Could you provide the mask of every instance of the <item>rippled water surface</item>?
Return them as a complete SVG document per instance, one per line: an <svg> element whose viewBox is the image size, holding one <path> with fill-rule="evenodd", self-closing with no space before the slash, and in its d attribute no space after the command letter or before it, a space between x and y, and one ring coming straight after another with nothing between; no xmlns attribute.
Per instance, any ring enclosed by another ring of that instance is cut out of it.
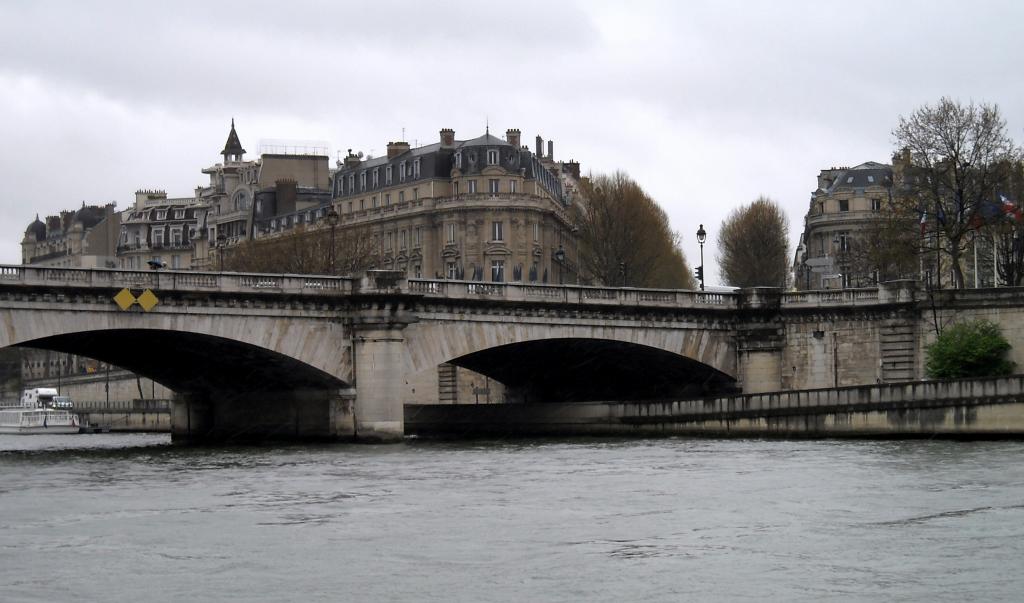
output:
<svg viewBox="0 0 1024 603"><path fill-rule="evenodd" d="M183 448L169 445L167 436L98 434L70 436L0 436L0 598L4 601L733 601L908 601L1019 600L1024 594L1024 443L888 442L716 440L597 440L446 443L414 441L392 446L320 446L261 448Z"/></svg>

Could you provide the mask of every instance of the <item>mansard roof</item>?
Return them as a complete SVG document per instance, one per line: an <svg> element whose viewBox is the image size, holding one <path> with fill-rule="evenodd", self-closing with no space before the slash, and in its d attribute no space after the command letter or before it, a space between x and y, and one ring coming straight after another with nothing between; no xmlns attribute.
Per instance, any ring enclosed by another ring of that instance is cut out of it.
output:
<svg viewBox="0 0 1024 603"><path fill-rule="evenodd" d="M886 186L892 183L892 168L888 165L870 161L847 169L839 175L826 191L830 193L841 189L858 188L865 188L875 186Z"/></svg>

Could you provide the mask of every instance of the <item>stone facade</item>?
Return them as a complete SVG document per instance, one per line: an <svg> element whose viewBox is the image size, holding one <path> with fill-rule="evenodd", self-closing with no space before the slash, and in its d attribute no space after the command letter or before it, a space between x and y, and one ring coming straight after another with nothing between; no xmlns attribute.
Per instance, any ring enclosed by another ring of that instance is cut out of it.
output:
<svg viewBox="0 0 1024 603"><path fill-rule="evenodd" d="M857 271L847 257L852 240L880 219L883 205L892 200L893 174L891 166L874 162L867 162L854 167L829 168L820 172L817 179L817 187L811 196L810 205L793 266L793 282L797 290L829 289L868 286L877 284L877 274Z"/></svg>
<svg viewBox="0 0 1024 603"><path fill-rule="evenodd" d="M37 217L27 228L21 244L23 264L55 267L104 268L115 267L115 251L121 215L115 211L116 203L88 206L84 204L79 210L64 210L57 215L47 216L45 223Z"/></svg>
<svg viewBox="0 0 1024 603"><path fill-rule="evenodd" d="M412 149L407 142L390 142L386 156L365 159L350 152L333 175L333 204L340 217L340 236L367 229L374 242L375 267L399 270L414 278L440 278L494 282L576 282L576 247L569 210L579 176L579 164L557 162L549 155L543 154L540 144L536 154L520 146L520 131L509 129L504 140L488 134L469 140L456 140L454 130L442 129L438 143Z"/></svg>
<svg viewBox="0 0 1024 603"><path fill-rule="evenodd" d="M190 270L194 261L194 249L193 240L196 236L197 198L169 199L164 191L141 190L136 192L135 207L123 213L117 251L119 268L137 270L163 267L174 270Z"/></svg>

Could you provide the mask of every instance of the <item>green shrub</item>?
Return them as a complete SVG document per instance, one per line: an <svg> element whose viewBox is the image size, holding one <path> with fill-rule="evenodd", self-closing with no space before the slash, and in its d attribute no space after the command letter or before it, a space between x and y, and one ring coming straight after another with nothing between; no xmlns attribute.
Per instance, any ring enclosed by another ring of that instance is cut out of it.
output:
<svg viewBox="0 0 1024 603"><path fill-rule="evenodd" d="M955 324L943 330L934 343L928 346L926 354L926 372L930 378L949 378L982 377L1012 374L1015 365L1004 357L1011 347L995 323L984 320L977 320L969 322Z"/></svg>

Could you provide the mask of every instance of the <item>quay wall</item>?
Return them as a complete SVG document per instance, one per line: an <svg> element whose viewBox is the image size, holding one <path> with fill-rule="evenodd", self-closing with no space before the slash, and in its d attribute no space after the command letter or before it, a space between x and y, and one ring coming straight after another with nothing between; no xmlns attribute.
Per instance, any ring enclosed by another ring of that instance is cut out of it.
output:
<svg viewBox="0 0 1024 603"><path fill-rule="evenodd" d="M466 405L407 405L405 411L406 433L424 436L463 437L601 435L667 435L777 437L875 437L1024 438L1024 374L1003 378L925 381L825 389L776 392L691 400L663 401Z"/></svg>

